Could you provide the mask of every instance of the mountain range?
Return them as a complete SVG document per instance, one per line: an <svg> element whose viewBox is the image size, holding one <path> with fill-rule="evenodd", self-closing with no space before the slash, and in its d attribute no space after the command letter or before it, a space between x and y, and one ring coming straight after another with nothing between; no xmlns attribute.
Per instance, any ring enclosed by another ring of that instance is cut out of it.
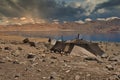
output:
<svg viewBox="0 0 120 80"><path fill-rule="evenodd" d="M62 23L57 21L57 20L54 22L49 22L37 23L33 23L19 24L20 25L16 24L14 24L10 25L12 24L6 25L0 25L0 31L78 31L82 33L99 33L114 32L120 32L120 19L118 18L111 18L104 20L88 21L87 21L83 23L75 22L66 22Z"/></svg>

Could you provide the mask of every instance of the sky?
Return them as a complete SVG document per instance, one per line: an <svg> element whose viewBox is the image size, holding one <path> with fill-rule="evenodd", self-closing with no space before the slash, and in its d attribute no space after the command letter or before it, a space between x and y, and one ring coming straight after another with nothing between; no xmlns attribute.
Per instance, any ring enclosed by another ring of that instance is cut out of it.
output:
<svg viewBox="0 0 120 80"><path fill-rule="evenodd" d="M90 19L96 20L98 18L118 17L120 17L120 0L0 0L0 18L5 17L24 17L39 18L47 20L52 20L56 19L62 21L70 21L83 20L87 18L92 18Z"/></svg>

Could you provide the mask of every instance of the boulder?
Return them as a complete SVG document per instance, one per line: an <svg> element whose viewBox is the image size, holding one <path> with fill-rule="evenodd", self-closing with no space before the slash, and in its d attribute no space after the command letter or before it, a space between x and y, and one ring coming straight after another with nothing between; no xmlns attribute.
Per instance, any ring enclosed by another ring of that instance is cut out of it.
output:
<svg viewBox="0 0 120 80"><path fill-rule="evenodd" d="M13 64L19 64L21 63L17 60L13 61Z"/></svg>
<svg viewBox="0 0 120 80"><path fill-rule="evenodd" d="M50 76L50 80L54 80L54 77L52 76Z"/></svg>
<svg viewBox="0 0 120 80"><path fill-rule="evenodd" d="M75 56L88 57L92 57L96 58L96 56L92 53L84 48L79 46L74 46L74 47L71 52L70 54L71 56Z"/></svg>
<svg viewBox="0 0 120 80"><path fill-rule="evenodd" d="M106 65L106 67L109 71L114 70L114 67L111 65Z"/></svg>
<svg viewBox="0 0 120 80"><path fill-rule="evenodd" d="M23 41L23 43L29 43L29 39L27 38L26 37Z"/></svg>
<svg viewBox="0 0 120 80"><path fill-rule="evenodd" d="M9 47L5 47L4 50L11 50L11 48Z"/></svg>
<svg viewBox="0 0 120 80"><path fill-rule="evenodd" d="M18 47L18 50L24 50L20 47Z"/></svg>
<svg viewBox="0 0 120 80"><path fill-rule="evenodd" d="M46 57L46 54L41 54L41 57L44 58Z"/></svg>
<svg viewBox="0 0 120 80"><path fill-rule="evenodd" d="M100 57L103 58L108 58L108 54L104 54Z"/></svg>
<svg viewBox="0 0 120 80"><path fill-rule="evenodd" d="M110 79L107 80L120 80L120 78L118 76L114 75L108 78Z"/></svg>
<svg viewBox="0 0 120 80"><path fill-rule="evenodd" d="M31 53L30 52L27 56L28 59L35 58L35 54Z"/></svg>
<svg viewBox="0 0 120 80"><path fill-rule="evenodd" d="M35 42L29 42L29 45L33 47L37 47L36 46Z"/></svg>
<svg viewBox="0 0 120 80"><path fill-rule="evenodd" d="M113 53L114 56L116 56L120 55L120 53Z"/></svg>
<svg viewBox="0 0 120 80"><path fill-rule="evenodd" d="M57 57L51 56L51 59L57 59Z"/></svg>
<svg viewBox="0 0 120 80"><path fill-rule="evenodd" d="M109 57L108 61L119 61L119 57L117 56L113 56Z"/></svg>
<svg viewBox="0 0 120 80"><path fill-rule="evenodd" d="M20 74L15 74L14 79L18 79L20 76Z"/></svg>
<svg viewBox="0 0 120 80"><path fill-rule="evenodd" d="M84 60L93 61L97 61L97 59L93 57L87 57L85 58L84 59Z"/></svg>
<svg viewBox="0 0 120 80"><path fill-rule="evenodd" d="M75 78L75 80L80 80L80 76L78 75L76 75Z"/></svg>
<svg viewBox="0 0 120 80"><path fill-rule="evenodd" d="M12 55L15 57L18 57L20 55L20 51L18 50L14 50L16 51L12 51L11 54Z"/></svg>
<svg viewBox="0 0 120 80"><path fill-rule="evenodd" d="M0 63L6 63L4 61L0 61Z"/></svg>

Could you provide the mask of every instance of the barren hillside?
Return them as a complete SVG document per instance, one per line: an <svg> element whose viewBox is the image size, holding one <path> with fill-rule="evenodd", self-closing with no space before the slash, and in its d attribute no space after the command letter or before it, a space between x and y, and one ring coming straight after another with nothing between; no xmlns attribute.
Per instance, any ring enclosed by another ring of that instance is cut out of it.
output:
<svg viewBox="0 0 120 80"><path fill-rule="evenodd" d="M0 25L0 31L79 31L83 33L97 33L95 32L99 33L98 32L102 33L109 32L119 32L120 30L120 19L113 19L115 20L103 21L93 21L87 22L84 24L82 24L74 22L61 23L57 24L53 23L46 23L36 24L38 23L34 24L30 24L16 25Z"/></svg>

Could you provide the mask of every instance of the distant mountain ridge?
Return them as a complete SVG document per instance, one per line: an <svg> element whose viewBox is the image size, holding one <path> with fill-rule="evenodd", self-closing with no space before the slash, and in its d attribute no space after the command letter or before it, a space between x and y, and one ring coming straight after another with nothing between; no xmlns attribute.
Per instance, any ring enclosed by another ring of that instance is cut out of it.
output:
<svg viewBox="0 0 120 80"><path fill-rule="evenodd" d="M19 25L1 25L0 27L0 31L80 31L82 33L99 33L114 32L120 32L120 19L114 18L116 19L110 19L106 21L102 20L90 21L86 22L83 24L75 22L71 22L59 23L53 23L55 22L51 23L36 23L32 24L34 23L30 23Z"/></svg>

